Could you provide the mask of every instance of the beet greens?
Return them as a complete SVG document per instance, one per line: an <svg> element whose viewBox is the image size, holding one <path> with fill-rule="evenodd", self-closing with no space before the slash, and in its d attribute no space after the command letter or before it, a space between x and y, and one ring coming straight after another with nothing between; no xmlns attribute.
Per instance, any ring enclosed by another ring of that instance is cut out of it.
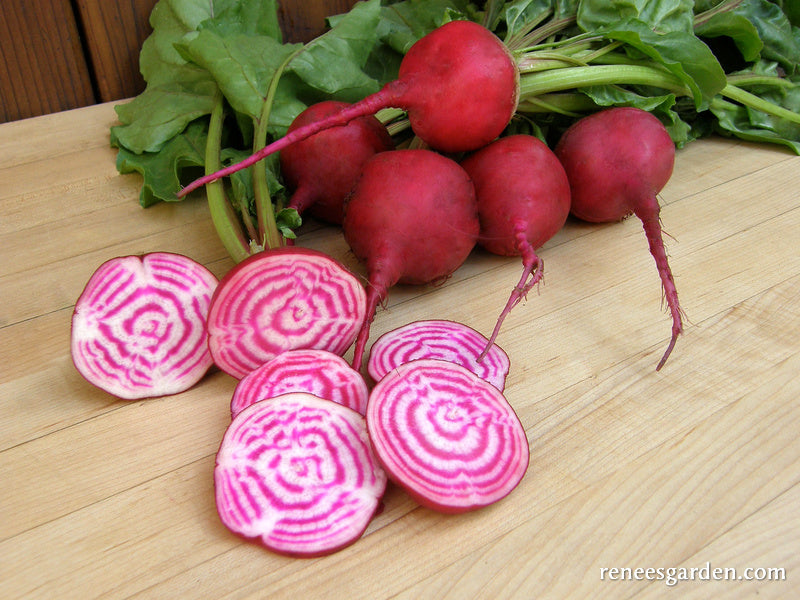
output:
<svg viewBox="0 0 800 600"><path fill-rule="evenodd" d="M152 14L153 32L144 44L140 59L148 88L131 102L117 107L120 123L111 128L112 143L119 149L117 167L121 173L138 172L144 177L140 199L143 206L175 198L182 185L195 178L198 166L208 174L235 163L283 137L292 120L310 104L328 99L356 103L397 77L402 59L419 38L449 20L476 20L500 38L511 53L520 75L517 114L508 132L531 132L553 141L578 117L610 106L634 106L658 115L678 146L713 132L787 146L800 154L800 41L780 4L768 0L636 3L612 0L542 1L533 3L489 2L478 13L447 0L356 3L348 13L331 18L329 31L304 45L282 43L275 3L211 2L201 6L188 0L159 2ZM281 245L299 224L296 212L281 210L287 203L278 160L267 160L207 190L215 225L228 252L237 262L261 248ZM480 96L482 91L473 86L471 96ZM175 13L193 16L176 20Z"/></svg>

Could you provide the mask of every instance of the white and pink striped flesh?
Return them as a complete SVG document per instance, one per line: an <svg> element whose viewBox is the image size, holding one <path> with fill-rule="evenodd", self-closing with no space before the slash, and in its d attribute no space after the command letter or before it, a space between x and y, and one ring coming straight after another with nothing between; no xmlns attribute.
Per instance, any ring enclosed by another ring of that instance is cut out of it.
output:
<svg viewBox="0 0 800 600"><path fill-rule="evenodd" d="M185 256L162 252L137 256L116 257L105 262L94 272L76 303L71 325L71 355L76 368L88 382L121 399L138 399L174 394L187 390L200 380L214 363L207 348L206 319L211 298L217 283L216 277L203 266Z"/></svg>
<svg viewBox="0 0 800 600"><path fill-rule="evenodd" d="M360 538L378 508L387 483L386 476L373 453L368 437L364 417L345 406L304 393L291 393L251 405L236 415L224 435L217 455L214 476L217 511L223 523L232 531L247 538L256 538L266 547L278 553L295 556L319 556L339 550Z"/></svg>
<svg viewBox="0 0 800 600"><path fill-rule="evenodd" d="M373 380L378 381L398 366L417 359L440 359L461 365L495 386L498 390L503 391L510 366L510 360L506 353L496 344L491 345L485 356L479 360L481 354L487 346L488 342L487 338L468 326L458 322L446 320L420 320L401 326L382 335L374 343L371 348L367 366L369 375Z"/></svg>
<svg viewBox="0 0 800 600"><path fill-rule="evenodd" d="M371 393L366 413L368 430L376 453L388 475L422 505L441 512L458 513L483 507L498 501L510 493L520 482L529 465L529 449L526 434L513 409L499 390L462 366L439 360L417 360L399 366L379 381Z"/></svg>
<svg viewBox="0 0 800 600"><path fill-rule="evenodd" d="M299 349L283 352L248 374L239 381L234 391L231 402L231 418L253 403L292 392L305 392L346 406L364 415L368 398L368 388L361 374L356 371L340 356L324 350L308 349Z"/></svg>
<svg viewBox="0 0 800 600"><path fill-rule="evenodd" d="M238 264L222 279L212 300L208 318L209 348L217 366L238 380L284 351L302 348L320 349L341 355L351 346L365 317L366 307L366 293L359 280L338 261L319 251L297 247L283 247L254 254Z"/></svg>

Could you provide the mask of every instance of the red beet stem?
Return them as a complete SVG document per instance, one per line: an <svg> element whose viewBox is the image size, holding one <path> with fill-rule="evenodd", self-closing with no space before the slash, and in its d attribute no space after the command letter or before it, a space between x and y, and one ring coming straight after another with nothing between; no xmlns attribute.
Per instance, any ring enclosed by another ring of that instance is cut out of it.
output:
<svg viewBox="0 0 800 600"><path fill-rule="evenodd" d="M482 361L495 342L504 321L506 317L511 311L527 294L530 290L542 280L544 266L543 261L537 254L527 239L524 224L518 222L515 226L515 235L517 242L517 247L523 263L523 271L520 280L513 290L503 310L498 318L493 331L486 346L477 359L478 362Z"/></svg>
<svg viewBox="0 0 800 600"><path fill-rule="evenodd" d="M373 321L378 307L385 299L390 286L380 281L373 281L371 278L367 291L366 308L366 312L363 323L356 339L353 359L351 364L355 370L360 371L367 344L369 339L371 322Z"/></svg>
<svg viewBox="0 0 800 600"><path fill-rule="evenodd" d="M657 366L656 371L660 370L663 366L674 348L677 338L683 332L682 319L682 312L680 307L676 288L663 242L662 231L660 219L660 208L657 200L654 195L649 201L639 203L634 213L641 220L648 242L650 251L655 260L661 281L664 295L673 321L671 338L667 348Z"/></svg>
<svg viewBox="0 0 800 600"><path fill-rule="evenodd" d="M177 196L181 198L198 188L251 166L270 155L294 143L305 139L323 130L337 126L344 125L357 118L374 114L382 109L390 107L400 98L405 87L403 82L392 81L377 92L352 105L345 107L340 111L326 118L300 127L288 133L283 137L276 140L240 162L230 165L215 172L196 179L178 192Z"/></svg>
<svg viewBox="0 0 800 600"><path fill-rule="evenodd" d="M314 192L311 186L301 184L292 195L287 204L287 208L292 208L302 215L315 201Z"/></svg>

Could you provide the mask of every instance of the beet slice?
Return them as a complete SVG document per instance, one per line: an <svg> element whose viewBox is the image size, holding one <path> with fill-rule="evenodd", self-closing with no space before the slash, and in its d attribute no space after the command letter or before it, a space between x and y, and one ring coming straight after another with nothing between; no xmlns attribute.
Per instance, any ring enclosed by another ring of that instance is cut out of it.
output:
<svg viewBox="0 0 800 600"><path fill-rule="evenodd" d="M380 336L372 345L367 366L369 375L376 381L401 364L420 359L439 359L462 365L503 392L510 365L509 356L498 346L494 343L482 359L478 360L488 343L488 339L472 328L459 322L444 320L420 320L399 327Z"/></svg>
<svg viewBox="0 0 800 600"><path fill-rule="evenodd" d="M371 393L366 414L368 430L377 456L390 477L423 506L446 513L458 513L483 507L502 499L517 486L527 469L529 461L529 449L525 432L513 409L499 390L464 367L441 360L423 359L400 365L380 380Z"/></svg>
<svg viewBox="0 0 800 600"><path fill-rule="evenodd" d="M116 257L105 262L93 273L76 303L71 321L71 356L77 370L90 383L119 398L131 400L174 394L187 390L200 380L213 363L207 347L206 320L211 298L219 280L207 269L187 256L163 252Z"/></svg>
<svg viewBox="0 0 800 600"><path fill-rule="evenodd" d="M224 434L216 459L214 474L216 505L221 521L232 531L247 538L258 538L263 545L278 553L296 556L316 556L331 553L356 541L363 533L379 506L387 481L370 445L364 417L344 406L306 393L291 393L250 405L237 414Z"/></svg>
<svg viewBox="0 0 800 600"><path fill-rule="evenodd" d="M351 346L364 319L366 310L366 293L358 279L338 261L320 251L297 247L282 247L257 253L237 264L221 281L213 297L208 318L209 346L214 361L222 370L239 379L284 351L303 348L321 349L341 355Z"/></svg>
<svg viewBox="0 0 800 600"><path fill-rule="evenodd" d="M292 392L307 392L321 398L337 402L364 415L368 398L368 391L366 383L360 373L356 371L340 356L324 350L307 349L285 351L249 373L240 380L235 389L231 402L231 410L232 418L242 410L255 402Z"/></svg>

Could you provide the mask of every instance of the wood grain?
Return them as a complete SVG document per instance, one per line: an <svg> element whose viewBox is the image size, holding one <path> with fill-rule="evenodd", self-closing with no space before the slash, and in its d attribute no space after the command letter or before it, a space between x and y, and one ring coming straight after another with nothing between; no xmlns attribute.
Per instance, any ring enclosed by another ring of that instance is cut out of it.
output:
<svg viewBox="0 0 800 600"><path fill-rule="evenodd" d="M142 44L151 31L149 15L158 0L57 0L50 2L39 0L4 0L0 31L0 123L136 96L144 90L146 84L139 70L139 55ZM357 0L284 0L279 3L278 19L286 42L306 42L326 31L326 16L347 12Z"/></svg>
<svg viewBox="0 0 800 600"><path fill-rule="evenodd" d="M76 0L76 6L85 33L88 50L88 60L94 70L99 103L135 96L144 91L145 83L139 71L139 53L143 42L152 30L149 21L149 15L158 0L119 0L112 2L105 0ZM325 16L347 11L356 0L319 0L313 1L285 0L279 3L279 22L287 42L305 42L322 33L326 28Z"/></svg>
<svg viewBox="0 0 800 600"><path fill-rule="evenodd" d="M76 0L75 5L84 31L87 48L87 59L93 67L99 103L135 96L144 90L145 84L139 70L139 53L143 42L152 31L149 22L149 15L158 0L118 0L113 2L93 0Z"/></svg>
<svg viewBox="0 0 800 600"><path fill-rule="evenodd" d="M69 0L53 0L49 2L22 0L3 0L0 26L0 123L94 104L96 100L91 84L88 64L83 54L77 26Z"/></svg>
<svg viewBox="0 0 800 600"><path fill-rule="evenodd" d="M324 32L326 28L326 17L347 12L358 0L318 0L311 2L304 0L284 0L278 3L278 12L279 22L284 35L284 42L307 42Z"/></svg>
<svg viewBox="0 0 800 600"><path fill-rule="evenodd" d="M110 103L0 126L0 480L0 598L359 598L504 599L633 598L791 598L800 594L800 442L800 303L800 258L795 241L800 222L800 158L780 149L717 138L694 142L678 152L675 174L661 196L668 251L689 323L665 369L653 370L669 336L669 317L662 311L658 278L638 221L598 226L572 221L540 251L547 264L545 283L510 314L498 340L513 360L505 392L528 432L532 464L521 485L501 503L473 513L448 517L419 507L394 485L388 489L383 510L356 544L329 557L306 560L282 558L228 532L215 514L212 477L215 452L229 419L229 399L236 381L216 371L187 393L136 402L118 401L83 381L70 362L68 342L72 306L90 274L102 261L120 254L167 250L189 254L222 276L232 265L213 231L202 197L143 209L137 204L138 176L117 174L107 136L115 117ZM475 251L451 279L436 287L399 286L374 321L372 337L417 318L450 318L488 332L521 270L520 261ZM601 568L698 568L707 565L724 568L782 567L786 578L773 581L601 581ZM304 228L299 244L324 250L363 274L337 228L315 225Z"/></svg>

